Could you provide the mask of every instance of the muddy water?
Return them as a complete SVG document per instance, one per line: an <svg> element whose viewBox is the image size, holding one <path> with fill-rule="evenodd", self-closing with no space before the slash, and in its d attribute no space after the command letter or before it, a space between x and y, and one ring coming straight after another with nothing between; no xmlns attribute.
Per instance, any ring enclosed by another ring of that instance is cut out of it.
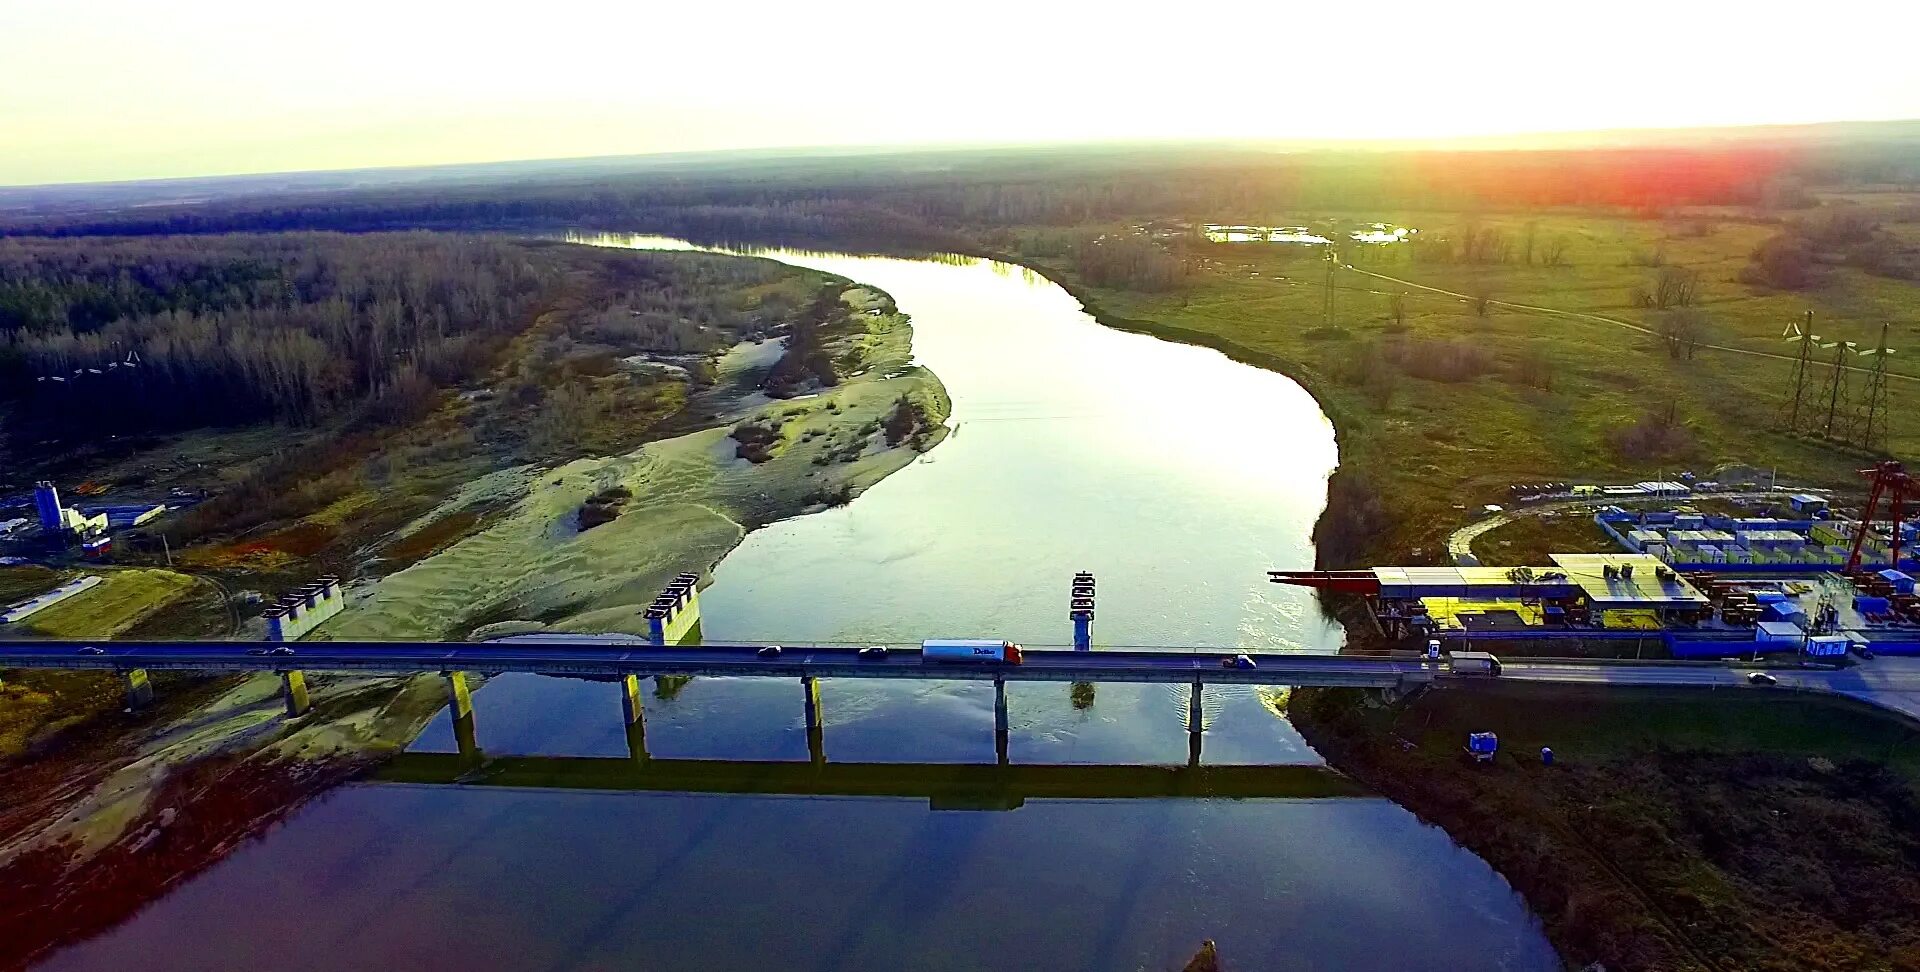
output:
<svg viewBox="0 0 1920 972"><path fill-rule="evenodd" d="M624 731L612 685L505 676L477 695L478 742L488 753L606 758L604 763L530 763L535 788L379 782L342 788L109 934L55 956L45 968L204 969L266 962L278 969L439 968L1176 969L1206 937L1238 968L1553 969L1558 963L1523 904L1489 867L1398 807L1380 798L1120 798L1108 784L1078 784L997 806L937 796L782 796L764 771L729 794L637 791L636 749L657 760L808 760L799 686L783 681L707 680L647 686L645 738ZM764 527L723 561L702 601L709 640L910 642L925 637L1004 637L1039 645L1068 642L1067 585L1076 569L1099 575L1095 643L1183 650L1335 648L1341 635L1303 592L1266 584L1264 570L1311 564L1309 533L1337 457L1328 420L1297 384L1214 353L1099 327L1058 287L1007 264L775 252L766 255L884 288L914 320L916 358L940 376L954 399L952 437L845 508ZM1114 684L1085 687L1015 685L1010 758L1016 764L1181 764L1189 759L1185 689ZM824 757L833 764L994 762L991 688L962 682L823 684ZM1283 716L1284 692L1208 689L1204 763L1317 764ZM444 717L406 757L423 766L455 743ZM672 240L599 237L600 245L677 246Z"/></svg>

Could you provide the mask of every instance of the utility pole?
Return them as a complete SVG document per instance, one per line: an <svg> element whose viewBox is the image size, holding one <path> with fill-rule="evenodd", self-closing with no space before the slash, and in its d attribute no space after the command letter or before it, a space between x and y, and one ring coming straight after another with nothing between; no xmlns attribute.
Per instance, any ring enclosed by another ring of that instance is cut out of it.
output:
<svg viewBox="0 0 1920 972"><path fill-rule="evenodd" d="M1332 328L1334 321L1335 293L1335 275L1338 264L1338 258L1337 253L1333 245L1329 243L1327 253L1324 303L1324 325Z"/></svg>
<svg viewBox="0 0 1920 972"><path fill-rule="evenodd" d="M171 568L173 565L170 549L170 544L168 541L167 535L163 532L161 536L167 566Z"/></svg>

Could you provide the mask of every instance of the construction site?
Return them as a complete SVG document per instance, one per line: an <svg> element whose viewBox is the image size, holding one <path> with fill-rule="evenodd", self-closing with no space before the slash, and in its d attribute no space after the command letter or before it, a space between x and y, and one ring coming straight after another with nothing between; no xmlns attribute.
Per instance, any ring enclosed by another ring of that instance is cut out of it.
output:
<svg viewBox="0 0 1920 972"><path fill-rule="evenodd" d="M1357 571L1272 571L1273 582L1362 597L1379 636L1397 647L1420 649L1436 641L1455 650L1483 643L1506 643L1507 650L1552 654L1627 654L1637 657L1730 658L1789 654L1821 663L1844 663L1848 656L1920 655L1920 592L1916 592L1916 525L1906 519L1916 484L1901 463L1890 460L1860 471L1870 490L1856 516L1837 515L1825 497L1801 492L1784 497L1793 517L1710 515L1683 503L1654 510L1607 505L1594 514L1595 525L1622 548L1619 553L1553 553L1545 566L1374 567ZM1687 496L1687 484L1664 482L1634 487L1642 498Z"/></svg>

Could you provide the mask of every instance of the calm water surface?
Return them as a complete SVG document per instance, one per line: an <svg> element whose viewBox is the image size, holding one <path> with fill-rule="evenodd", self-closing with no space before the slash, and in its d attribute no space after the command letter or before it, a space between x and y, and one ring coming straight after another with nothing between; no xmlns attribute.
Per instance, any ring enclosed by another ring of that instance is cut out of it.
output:
<svg viewBox="0 0 1920 972"><path fill-rule="evenodd" d="M1554 969L1555 957L1520 900L1483 862L1382 799L1031 799L1014 811L933 809L926 799L699 795L372 783L341 788L112 932L52 957L44 968L509 969L1177 969L1202 938L1215 938L1236 969ZM1292 381L1201 350L1097 326L1062 289L1014 266L774 251L765 255L879 286L915 319L915 352L954 396L954 436L847 507L762 528L721 564L702 602L708 639L914 642L924 637L1004 637L1036 645L1068 642L1067 583L1076 569L1099 575L1096 645L1329 650L1341 637L1304 590L1266 584L1264 570L1311 565L1309 533L1337 458L1331 428L1313 400ZM1188 758L1186 689L1105 683L1074 699L1066 685L1016 684L1011 689L1013 763L1183 764ZM824 682L825 756L833 762L993 762L992 687L975 683ZM655 758L807 760L800 687L788 681L707 679L649 688L645 748ZM478 743L490 754L627 757L630 744L612 685L509 675L477 694ZM1209 688L1203 758L1208 763L1318 763L1281 714L1282 691ZM417 753L455 749L444 714L414 745ZM600 245L685 247L656 237L601 237Z"/></svg>

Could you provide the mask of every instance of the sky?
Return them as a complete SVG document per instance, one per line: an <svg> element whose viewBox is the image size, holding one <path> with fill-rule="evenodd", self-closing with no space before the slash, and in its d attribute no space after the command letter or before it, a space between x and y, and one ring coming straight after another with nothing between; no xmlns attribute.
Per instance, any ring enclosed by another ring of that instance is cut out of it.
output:
<svg viewBox="0 0 1920 972"><path fill-rule="evenodd" d="M900 146L1121 140L1426 138L1601 129L1920 118L1920 61L1906 48L1920 32L1920 2L1672 0L1528 0L1524 2L1209 0L1071 2L984 0L961 4L855 0L767 3L756 0L544 0L510 3L335 0L322 4L221 0L0 0L0 185L787 146Z"/></svg>

